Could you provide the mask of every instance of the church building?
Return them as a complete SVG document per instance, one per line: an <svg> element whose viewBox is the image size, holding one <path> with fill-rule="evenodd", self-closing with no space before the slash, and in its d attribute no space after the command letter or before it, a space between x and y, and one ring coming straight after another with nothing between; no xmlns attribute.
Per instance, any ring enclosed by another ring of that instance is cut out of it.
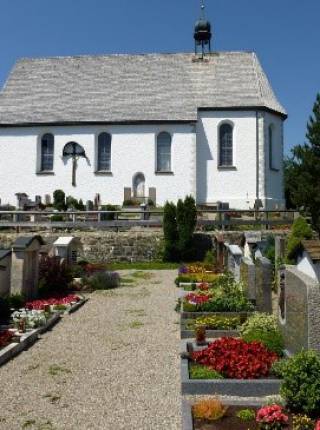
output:
<svg viewBox="0 0 320 430"><path fill-rule="evenodd" d="M257 203L265 209L284 208L283 177L283 123L288 115L277 99L257 57L254 52L217 52L211 49L211 25L203 16L195 25L195 52L189 53L127 55L98 55L46 58L27 58L18 60L0 94L0 197L2 204L16 204L16 193L26 193L30 197L52 195L56 189L62 189L65 193L83 201L92 200L98 193L103 204L121 204L132 197L142 200L150 198L159 205L193 194L199 205L215 206L222 202L235 209L252 209Z"/></svg>

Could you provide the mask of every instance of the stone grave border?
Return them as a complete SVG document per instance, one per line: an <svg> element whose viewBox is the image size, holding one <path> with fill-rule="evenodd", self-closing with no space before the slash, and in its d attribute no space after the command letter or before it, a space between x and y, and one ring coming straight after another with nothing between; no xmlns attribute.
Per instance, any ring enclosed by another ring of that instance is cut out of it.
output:
<svg viewBox="0 0 320 430"><path fill-rule="evenodd" d="M182 398L182 404L181 408L182 412L182 430L194 430L194 426L192 414L192 406L196 400L192 401L187 400ZM259 407L263 406L263 398L260 400L252 398L244 399L222 399L221 400L224 405L235 406L239 406L244 408ZM212 397L215 397L215 395L211 393Z"/></svg>
<svg viewBox="0 0 320 430"><path fill-rule="evenodd" d="M274 378L244 380L236 379L215 379L193 380L189 377L189 359L183 356L189 351L189 344L195 344L191 339L182 341L181 346L182 354L181 361L181 376L182 394L195 395L212 395L212 394L233 396L260 397L279 394L281 380Z"/></svg>

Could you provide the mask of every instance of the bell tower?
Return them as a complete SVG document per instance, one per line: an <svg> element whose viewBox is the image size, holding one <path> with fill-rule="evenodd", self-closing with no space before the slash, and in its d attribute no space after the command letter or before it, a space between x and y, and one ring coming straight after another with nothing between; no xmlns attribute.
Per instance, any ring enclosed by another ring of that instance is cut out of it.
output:
<svg viewBox="0 0 320 430"><path fill-rule="evenodd" d="M212 39L211 25L209 21L205 19L205 9L204 0L201 0L201 14L200 19L196 22L194 32L195 48L195 52L196 56L198 56L203 59L207 55L211 53L211 37Z"/></svg>

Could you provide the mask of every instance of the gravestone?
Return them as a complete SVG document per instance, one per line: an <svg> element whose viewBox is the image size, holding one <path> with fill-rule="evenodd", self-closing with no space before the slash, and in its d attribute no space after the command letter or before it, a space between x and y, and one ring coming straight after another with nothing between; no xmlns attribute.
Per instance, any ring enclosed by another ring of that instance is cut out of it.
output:
<svg viewBox="0 0 320 430"><path fill-rule="evenodd" d="M249 300L256 301L256 272L255 265L251 258L245 257L242 260L240 270L240 278L243 284L244 290L244 292L246 296Z"/></svg>
<svg viewBox="0 0 320 430"><path fill-rule="evenodd" d="M227 267L229 272L232 273L236 281L240 281L240 268L243 254L241 248L237 245L233 245L226 244L227 254Z"/></svg>
<svg viewBox="0 0 320 430"><path fill-rule="evenodd" d="M263 257L258 257L255 262L256 274L256 307L257 311L261 312L272 313L272 294L273 272L273 266L271 262L267 258Z"/></svg>
<svg viewBox="0 0 320 430"><path fill-rule="evenodd" d="M51 199L51 195L47 194L46 193L44 200L44 204L47 205L51 205L52 201Z"/></svg>
<svg viewBox="0 0 320 430"><path fill-rule="evenodd" d="M278 309L279 325L284 337L286 350L291 354L299 352L302 348L320 351L320 290L319 283L314 279L300 271L294 266L283 266L280 270L280 286L278 294Z"/></svg>
<svg viewBox="0 0 320 430"><path fill-rule="evenodd" d="M70 236L68 237L59 237L53 244L53 248L54 256L59 257L61 261L65 261L69 264L76 264L78 257L79 253L82 249L82 245L80 240L75 237Z"/></svg>
<svg viewBox="0 0 320 430"><path fill-rule="evenodd" d="M10 285L11 263L11 251L9 250L0 250L0 297L5 297L9 295L10 293Z"/></svg>
<svg viewBox="0 0 320 430"><path fill-rule="evenodd" d="M155 206L156 204L156 188L154 187L150 187L149 190L149 198L154 204Z"/></svg>
<svg viewBox="0 0 320 430"><path fill-rule="evenodd" d="M285 250L286 252L285 245L285 238L280 236L276 236L275 239L275 260L276 262L283 261L283 260L285 257Z"/></svg>
<svg viewBox="0 0 320 430"><path fill-rule="evenodd" d="M43 239L39 236L31 236L27 237L19 237L14 243L12 247L11 274L11 281L10 294L23 294L28 300L37 296L39 269L39 251L42 244L43 246Z"/></svg>
<svg viewBox="0 0 320 430"><path fill-rule="evenodd" d="M125 187L124 190L124 201L126 201L131 200L132 196L131 188L129 187Z"/></svg>

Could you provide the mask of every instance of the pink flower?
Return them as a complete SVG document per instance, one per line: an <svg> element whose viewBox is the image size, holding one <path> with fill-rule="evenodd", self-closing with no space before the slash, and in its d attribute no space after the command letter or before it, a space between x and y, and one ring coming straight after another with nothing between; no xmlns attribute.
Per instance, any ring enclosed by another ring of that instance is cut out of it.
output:
<svg viewBox="0 0 320 430"><path fill-rule="evenodd" d="M316 423L315 430L320 430L320 421L319 419Z"/></svg>

